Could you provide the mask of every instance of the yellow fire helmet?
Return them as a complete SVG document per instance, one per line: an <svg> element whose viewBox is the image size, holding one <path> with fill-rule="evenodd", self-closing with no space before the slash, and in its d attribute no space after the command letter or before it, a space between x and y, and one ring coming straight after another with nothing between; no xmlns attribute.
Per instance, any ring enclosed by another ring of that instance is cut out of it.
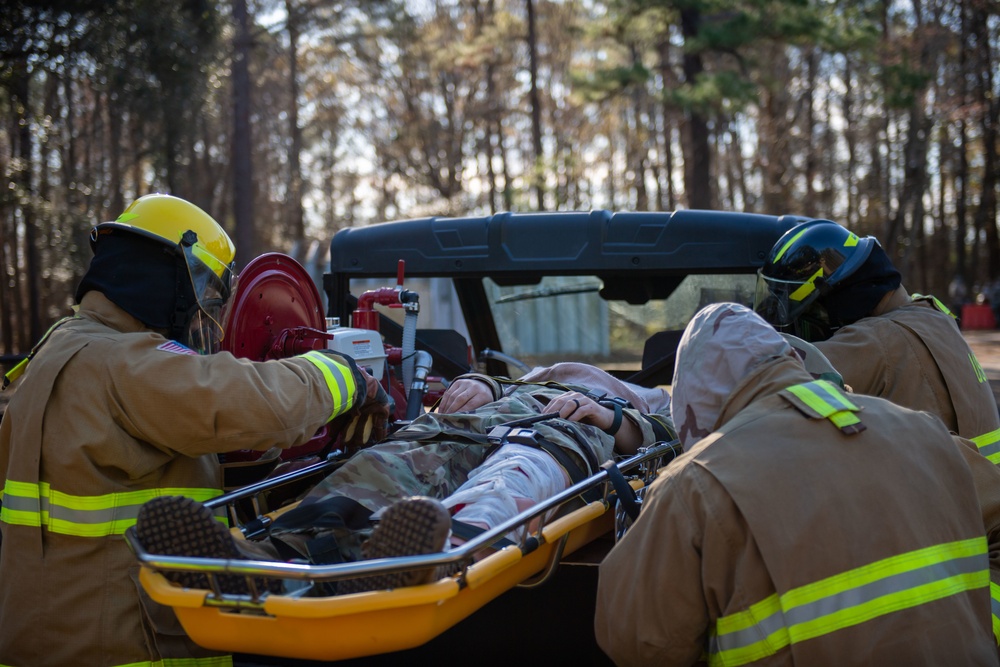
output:
<svg viewBox="0 0 1000 667"><path fill-rule="evenodd" d="M199 207L183 199L165 194L151 194L135 199L115 221L97 224L91 232L91 244L95 249L103 236L123 232L133 233L163 243L176 250L184 259L197 304L191 304L186 325L187 335L177 332L191 348L202 353L215 352L222 339L223 309L233 288L235 247L225 230L209 215Z"/></svg>

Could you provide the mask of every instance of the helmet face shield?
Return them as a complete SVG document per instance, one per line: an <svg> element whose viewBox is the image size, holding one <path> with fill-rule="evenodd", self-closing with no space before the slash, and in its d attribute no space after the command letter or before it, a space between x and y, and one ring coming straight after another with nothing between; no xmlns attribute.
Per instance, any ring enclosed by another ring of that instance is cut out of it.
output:
<svg viewBox="0 0 1000 667"><path fill-rule="evenodd" d="M218 321L199 307L194 307L190 318L184 344L201 355L212 354L220 350L224 332Z"/></svg>
<svg viewBox="0 0 1000 667"><path fill-rule="evenodd" d="M191 242L189 235L194 236L193 232L188 232L180 244L197 304L190 314L185 344L201 354L213 353L219 350L224 334L222 323L224 319L224 310L231 292L233 280L233 264L225 265L198 246Z"/></svg>
<svg viewBox="0 0 1000 667"><path fill-rule="evenodd" d="M804 282L772 279L764 275L762 271L758 271L754 310L764 319L775 327L779 332L792 334L810 342L824 340L832 334L828 315L819 298L821 291L813 281Z"/></svg>
<svg viewBox="0 0 1000 667"><path fill-rule="evenodd" d="M834 328L842 326L844 321L831 316L830 298L845 287L866 262L877 242L873 237L859 237L836 223L826 220L813 220L790 229L776 243L758 274L755 309L762 317L781 331L794 334L808 341L824 340L830 336Z"/></svg>

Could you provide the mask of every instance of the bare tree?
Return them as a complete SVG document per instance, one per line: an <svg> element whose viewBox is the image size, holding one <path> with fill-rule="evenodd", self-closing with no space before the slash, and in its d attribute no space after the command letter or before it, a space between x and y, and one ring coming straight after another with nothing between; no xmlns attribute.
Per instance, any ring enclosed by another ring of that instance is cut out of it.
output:
<svg viewBox="0 0 1000 667"><path fill-rule="evenodd" d="M235 239L239 267L258 255L254 223L254 187L251 151L252 142L250 122L251 88L248 63L250 55L251 41L246 0L232 0L233 16L236 26L234 41L232 69L233 107L232 167L233 179L233 207L235 223Z"/></svg>

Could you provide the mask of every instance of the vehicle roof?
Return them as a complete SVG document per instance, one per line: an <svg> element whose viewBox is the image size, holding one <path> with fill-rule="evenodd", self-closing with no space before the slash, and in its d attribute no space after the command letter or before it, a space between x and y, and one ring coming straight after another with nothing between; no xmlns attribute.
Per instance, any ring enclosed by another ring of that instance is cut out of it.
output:
<svg viewBox="0 0 1000 667"><path fill-rule="evenodd" d="M405 279L430 277L451 278L474 350L504 351L481 279L488 277L501 286L535 285L545 276L596 276L601 280L600 297L638 305L669 297L688 274L751 274L761 267L776 241L785 231L812 218L698 210L666 212L615 212L596 210L584 212L508 213L474 217L427 217L344 229L336 233L330 244L330 272L324 275L323 284L328 300L328 315L348 323L358 300L350 291L351 279L397 277L402 261ZM418 330L417 347L434 353L436 370L449 378L466 370L460 354L428 341ZM388 342L399 344L402 328L380 315L382 333ZM486 372L497 376L511 371L496 359L487 359Z"/></svg>
<svg viewBox="0 0 1000 667"><path fill-rule="evenodd" d="M607 280L616 276L654 276L696 273L740 273L756 271L783 232L811 218L714 211L686 210L671 212L615 212L596 210L584 212L502 213L491 216L446 218L428 217L343 229L331 241L331 272L353 276L376 277L395 276L400 259L405 262L405 276L466 277L490 277L500 284L530 284L547 275L597 275Z"/></svg>

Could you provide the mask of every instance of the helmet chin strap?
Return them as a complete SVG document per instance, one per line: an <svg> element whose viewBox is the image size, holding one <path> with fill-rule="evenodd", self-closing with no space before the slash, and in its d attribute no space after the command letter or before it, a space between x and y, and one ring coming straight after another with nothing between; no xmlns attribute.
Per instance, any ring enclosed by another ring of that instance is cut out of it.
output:
<svg viewBox="0 0 1000 667"><path fill-rule="evenodd" d="M189 283L187 267L183 260L178 260L177 265L177 275L174 304L170 330L168 338L187 345L186 337L193 306L198 305L190 303L188 296L189 288L185 289Z"/></svg>

